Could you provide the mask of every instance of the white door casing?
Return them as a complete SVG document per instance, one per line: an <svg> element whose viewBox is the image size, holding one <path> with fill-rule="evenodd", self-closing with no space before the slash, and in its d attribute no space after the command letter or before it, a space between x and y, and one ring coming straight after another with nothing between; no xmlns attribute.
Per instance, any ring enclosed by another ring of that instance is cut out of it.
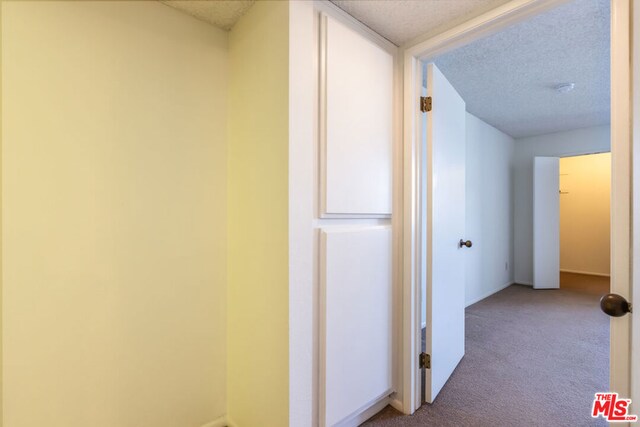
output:
<svg viewBox="0 0 640 427"><path fill-rule="evenodd" d="M619 294L628 300L640 293L640 285L632 283L631 247L636 244L631 235L632 194L631 190L632 168L631 160L634 152L631 141L631 106L633 102L631 66L631 5L637 6L637 1L623 0L611 0L611 153L612 157L611 186L611 292ZM631 326L632 318L639 315L635 313L621 317L610 319L610 390L629 397L633 387L640 386L632 383L632 363L637 364L640 354L632 357ZM639 403L637 396L632 406L633 413L638 414Z"/></svg>
<svg viewBox="0 0 640 427"><path fill-rule="evenodd" d="M426 150L426 167L427 183L425 191L427 206L423 221L426 226L426 267L427 271L426 302L426 352L431 358L431 368L426 370L425 381L425 400L432 403L464 355L465 347L465 296L465 252L472 249L460 245L460 240L465 238L465 188L466 110L465 102L434 64L427 64L427 95L433 99L433 108L427 115Z"/></svg>
<svg viewBox="0 0 640 427"><path fill-rule="evenodd" d="M640 7L634 7L632 20L633 36L633 45L632 84L633 92L632 97L633 125L632 134L634 147L640 147ZM633 376L631 383L632 414L638 414L640 405L640 357L637 356L640 352L640 317L637 312L631 320L632 340L632 347L631 351L635 356L632 360L631 372ZM633 223L632 229L634 234L632 239L633 249L633 270L637 272L640 266L640 215L637 214L640 210L640 173L633 171L633 212L637 212L632 219ZM632 302L635 307L640 307L640 275L634 273L633 280ZM640 150L633 150L632 170L637 171L640 166Z"/></svg>
<svg viewBox="0 0 640 427"><path fill-rule="evenodd" d="M534 157L533 180L533 288L538 289L550 289L559 288L560 260L560 240L559 171L559 157Z"/></svg>

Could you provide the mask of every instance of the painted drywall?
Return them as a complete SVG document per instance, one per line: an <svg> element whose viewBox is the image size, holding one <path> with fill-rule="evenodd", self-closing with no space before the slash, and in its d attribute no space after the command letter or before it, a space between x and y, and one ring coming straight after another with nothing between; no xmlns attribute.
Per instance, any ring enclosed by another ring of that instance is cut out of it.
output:
<svg viewBox="0 0 640 427"><path fill-rule="evenodd" d="M610 151L610 126L606 125L519 139L515 140L514 173L514 254L515 282L523 284L532 285L533 268L532 264L533 256L533 157L538 156L545 156L566 157L574 155L600 153Z"/></svg>
<svg viewBox="0 0 640 427"><path fill-rule="evenodd" d="M466 233L463 237L472 241L474 245L466 252L466 277L465 300L467 305L474 303L504 288L513 282L513 199L513 173L514 139L471 114L467 114L466 129L467 137L466 150Z"/></svg>
<svg viewBox="0 0 640 427"><path fill-rule="evenodd" d="M578 272L589 274L610 275L610 197L611 175L611 153L603 153L594 155L568 157L560 159L560 271Z"/></svg>
<svg viewBox="0 0 640 427"><path fill-rule="evenodd" d="M289 421L288 404L289 389L288 292L289 247L288 242L288 152L289 148L288 131L289 61L288 2L259 1L236 23L229 36L230 68L228 165L229 171L228 208L228 400L228 416L237 426L287 426Z"/></svg>
<svg viewBox="0 0 640 427"><path fill-rule="evenodd" d="M156 2L2 2L2 146L3 346L4 426L99 427L200 426L225 414L226 225L227 33Z"/></svg>
<svg viewBox="0 0 640 427"><path fill-rule="evenodd" d="M289 314L289 426L312 427L317 425L317 412L314 419L314 408L318 402L318 390L314 385L317 380L317 339L315 335L317 277L318 247L317 231L313 226L318 210L315 202L319 200L315 172L317 148L315 142L315 114L317 102L317 75L308 71L314 69L314 55L309 55L310 51L317 51L314 17L314 2L294 1L289 3L289 192Z"/></svg>

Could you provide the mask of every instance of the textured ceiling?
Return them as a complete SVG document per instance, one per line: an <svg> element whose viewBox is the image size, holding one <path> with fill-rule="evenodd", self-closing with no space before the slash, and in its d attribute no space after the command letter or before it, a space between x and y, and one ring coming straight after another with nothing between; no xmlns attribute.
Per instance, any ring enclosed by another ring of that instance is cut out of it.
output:
<svg viewBox="0 0 640 427"><path fill-rule="evenodd" d="M252 5L255 0L215 0L211 1L193 0L159 0L163 3L169 6L183 11L201 20L205 21L225 30L230 30L236 22Z"/></svg>
<svg viewBox="0 0 640 427"><path fill-rule="evenodd" d="M330 0L336 5L396 45L400 46L418 37L434 35L444 31L507 2L510 0L389 0L385 1L377 0Z"/></svg>
<svg viewBox="0 0 640 427"><path fill-rule="evenodd" d="M467 110L495 127L516 138L610 123L610 90L609 71L610 17L609 0L576 0L493 35L438 57L433 61L467 102ZM554 90L554 86L567 82L576 83L573 91L563 94ZM434 98L434 109L437 102Z"/></svg>
<svg viewBox="0 0 640 427"><path fill-rule="evenodd" d="M609 0L575 0L496 34L463 47L433 60L467 102L467 110L492 125L516 138L610 123L609 45ZM402 45L414 39L434 35L507 2L506 0L332 0L336 5L397 45ZM202 20L227 30L250 8L255 0L222 0L204 1L182 0L160 0L165 4L188 13ZM557 84L575 82L575 90L560 95L553 89Z"/></svg>

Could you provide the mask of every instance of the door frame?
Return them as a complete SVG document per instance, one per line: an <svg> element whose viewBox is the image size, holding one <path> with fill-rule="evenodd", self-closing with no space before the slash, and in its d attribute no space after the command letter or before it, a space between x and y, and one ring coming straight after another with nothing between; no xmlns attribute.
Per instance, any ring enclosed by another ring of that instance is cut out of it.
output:
<svg viewBox="0 0 640 427"><path fill-rule="evenodd" d="M421 283L426 272L422 271L421 234L424 226L421 222L421 137L422 133L419 104L422 87L422 69L420 61L429 59L502 30L569 1L565 0L512 0L512 1L433 37L408 43L403 52L403 164L403 294L401 396L403 413L413 414L421 405L419 357L421 334ZM612 178L611 205L617 208L611 212L611 291L629 298L631 293L631 176L632 172L631 115L632 96L631 91L631 0L611 0L611 132ZM631 391L630 377L631 371L631 315L611 320L610 388L628 397ZM635 281L636 299L640 292L640 282ZM634 390L640 389L640 384L634 384ZM635 390L633 398L640 398Z"/></svg>

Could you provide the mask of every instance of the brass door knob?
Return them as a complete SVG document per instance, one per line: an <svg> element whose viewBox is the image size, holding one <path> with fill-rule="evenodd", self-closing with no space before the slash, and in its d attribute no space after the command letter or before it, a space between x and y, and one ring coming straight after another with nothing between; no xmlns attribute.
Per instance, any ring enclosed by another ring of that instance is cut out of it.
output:
<svg viewBox="0 0 640 427"><path fill-rule="evenodd" d="M471 248L472 246L472 242L469 240L465 241L462 239L460 239L459 246L460 248L464 247Z"/></svg>

